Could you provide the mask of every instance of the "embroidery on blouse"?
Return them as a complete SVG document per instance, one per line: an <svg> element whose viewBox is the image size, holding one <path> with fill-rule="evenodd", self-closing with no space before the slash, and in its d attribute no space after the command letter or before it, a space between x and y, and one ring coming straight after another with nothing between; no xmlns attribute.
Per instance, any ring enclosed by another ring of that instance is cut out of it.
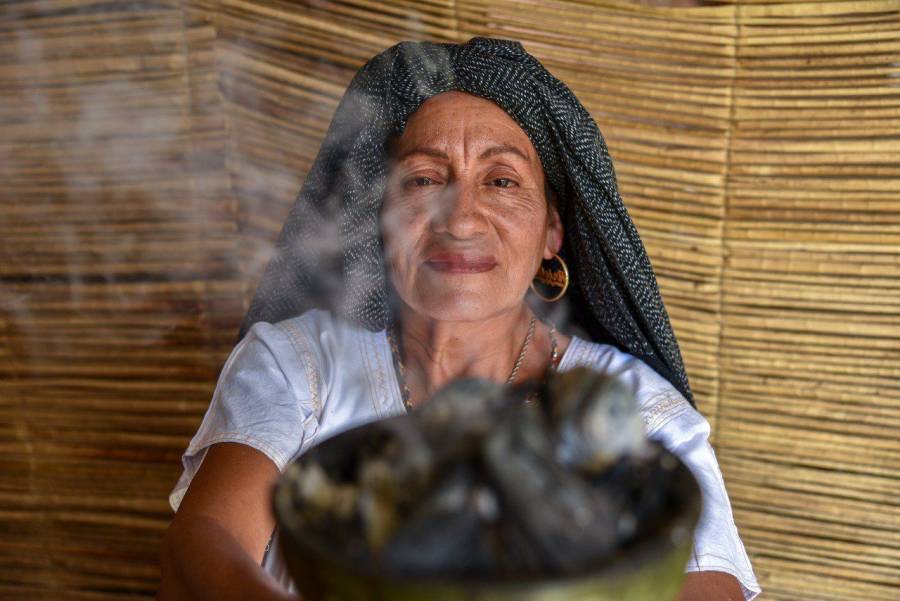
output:
<svg viewBox="0 0 900 601"><path fill-rule="evenodd" d="M372 404L377 416L381 418L385 417L385 406L387 402L388 389L385 372L385 368L381 355L378 351L377 338L378 334L374 334L365 330L359 330L357 334L366 375L370 386L370 396Z"/></svg>
<svg viewBox="0 0 900 601"><path fill-rule="evenodd" d="M287 334L295 350L302 360L306 374L314 407L314 414L319 415L322 410L322 406L319 394L319 376L316 368L313 351L310 347L308 339L304 332L299 331L298 326L293 320L277 323Z"/></svg>
<svg viewBox="0 0 900 601"><path fill-rule="evenodd" d="M690 404L676 391L672 390L664 390L651 397L647 403L648 409L641 409L641 414L646 426L646 430L648 435L652 434L670 420L680 415L691 408Z"/></svg>
<svg viewBox="0 0 900 601"><path fill-rule="evenodd" d="M595 366L599 355L599 349L593 345L575 336L573 336L559 364L558 369L561 373L580 366Z"/></svg>

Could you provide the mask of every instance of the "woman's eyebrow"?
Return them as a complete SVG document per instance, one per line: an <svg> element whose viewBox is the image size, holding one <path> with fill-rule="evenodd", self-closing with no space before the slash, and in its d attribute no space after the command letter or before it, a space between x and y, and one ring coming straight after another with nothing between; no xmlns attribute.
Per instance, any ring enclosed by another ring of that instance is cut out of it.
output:
<svg viewBox="0 0 900 601"><path fill-rule="evenodd" d="M417 146L407 150L400 154L397 161L402 161L413 155L421 154L438 158L449 160L449 156L444 152L434 148L421 146Z"/></svg>
<svg viewBox="0 0 900 601"><path fill-rule="evenodd" d="M522 150L515 146L510 144L502 144L487 148L479 155L479 159L485 159L499 154L508 153L514 154L527 162L530 158ZM417 146L402 152L396 160L402 161L411 156L419 154L436 157L445 160L449 160L449 156L445 152L431 147L421 146Z"/></svg>
<svg viewBox="0 0 900 601"><path fill-rule="evenodd" d="M516 155L523 159L524 161L528 162L529 160L528 156L521 150L517 147L510 144L503 144L501 145L493 146L485 150L479 155L479 159L485 159L498 154L509 153Z"/></svg>

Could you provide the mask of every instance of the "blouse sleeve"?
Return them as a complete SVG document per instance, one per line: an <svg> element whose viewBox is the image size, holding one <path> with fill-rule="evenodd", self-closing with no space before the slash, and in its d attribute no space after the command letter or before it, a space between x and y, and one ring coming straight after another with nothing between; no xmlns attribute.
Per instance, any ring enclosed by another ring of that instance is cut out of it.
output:
<svg viewBox="0 0 900 601"><path fill-rule="evenodd" d="M318 394L304 370L296 367L302 363L292 338L277 325L261 322L254 325L232 351L221 372L209 406L199 428L182 456L183 471L169 497L171 508L177 510L210 445L222 442L235 442L247 445L263 453L282 471L288 463L313 436L318 426Z"/></svg>
<svg viewBox="0 0 900 601"><path fill-rule="evenodd" d="M684 571L719 571L731 574L739 581L746 601L754 600L761 592L746 551L736 527L729 498L713 447L709 444L710 424L669 382L640 360L636 359L628 375L634 385L645 423L648 437L660 442L688 467L699 483L702 494L701 515L693 536L693 551Z"/></svg>

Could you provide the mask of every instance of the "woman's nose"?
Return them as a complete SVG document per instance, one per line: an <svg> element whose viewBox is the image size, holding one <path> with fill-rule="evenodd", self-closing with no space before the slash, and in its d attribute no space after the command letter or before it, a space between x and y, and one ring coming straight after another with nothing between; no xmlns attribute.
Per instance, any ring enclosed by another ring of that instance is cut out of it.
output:
<svg viewBox="0 0 900 601"><path fill-rule="evenodd" d="M476 185L461 183L453 183L447 187L441 195L432 211L431 225L433 232L448 234L454 238L465 239L476 237L485 231L487 224L487 219L482 205L479 201L479 192Z"/></svg>

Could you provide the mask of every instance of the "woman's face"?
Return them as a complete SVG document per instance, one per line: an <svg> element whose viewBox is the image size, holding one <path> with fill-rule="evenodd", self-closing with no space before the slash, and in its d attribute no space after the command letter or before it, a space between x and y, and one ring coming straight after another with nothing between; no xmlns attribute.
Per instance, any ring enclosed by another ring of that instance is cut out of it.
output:
<svg viewBox="0 0 900 601"><path fill-rule="evenodd" d="M412 310L431 319L473 321L485 319L519 306L543 258L551 258L562 244L562 227L555 208L548 209L542 165L527 135L505 111L489 100L455 90L430 97L410 118L402 136L393 144L389 178L380 218L389 276L400 297Z"/></svg>

